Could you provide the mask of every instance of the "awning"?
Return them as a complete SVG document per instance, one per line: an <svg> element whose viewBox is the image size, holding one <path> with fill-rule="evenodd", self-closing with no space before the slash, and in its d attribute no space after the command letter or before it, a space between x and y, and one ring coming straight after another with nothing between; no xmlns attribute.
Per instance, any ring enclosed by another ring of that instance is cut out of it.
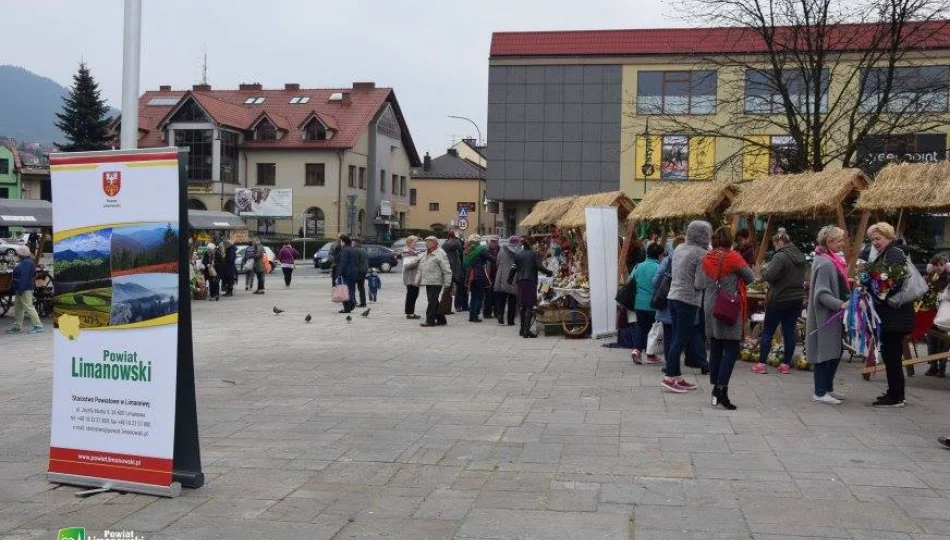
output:
<svg viewBox="0 0 950 540"><path fill-rule="evenodd" d="M5 226L44 227L52 227L52 206L50 202L43 200L26 200L0 199L0 225Z"/></svg>
<svg viewBox="0 0 950 540"><path fill-rule="evenodd" d="M189 210L188 213L189 224L192 229L199 230L247 230L246 224L242 218L229 212L217 211Z"/></svg>

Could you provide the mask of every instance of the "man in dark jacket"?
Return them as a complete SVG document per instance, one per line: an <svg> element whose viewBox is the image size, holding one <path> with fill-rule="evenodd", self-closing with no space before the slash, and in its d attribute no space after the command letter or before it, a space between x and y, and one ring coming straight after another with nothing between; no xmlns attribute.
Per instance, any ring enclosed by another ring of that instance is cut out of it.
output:
<svg viewBox="0 0 950 540"><path fill-rule="evenodd" d="M222 279L222 284L225 291L224 297L233 296L234 287L237 280L236 255L237 248L230 240L225 240L223 244L225 248L225 252Z"/></svg>
<svg viewBox="0 0 950 540"><path fill-rule="evenodd" d="M340 268L340 256L342 252L343 246L341 242L342 233L330 249L329 254L331 265L331 289L336 283L337 279L340 275L339 266Z"/></svg>
<svg viewBox="0 0 950 540"><path fill-rule="evenodd" d="M355 297L356 295L356 284L359 273L359 267L358 262L360 250L352 246L350 238L345 234L340 236L340 241L341 247L339 259L339 277L341 277L349 290L349 299L343 303L343 309L338 313L348 313L352 312L356 305Z"/></svg>
<svg viewBox="0 0 950 540"><path fill-rule="evenodd" d="M353 246L357 253L357 260L358 272L356 286L359 293L360 302L358 307L366 307L366 294L365 285L366 279L369 273L369 264L368 255L362 246L362 242L360 238L354 238L352 241Z"/></svg>
<svg viewBox="0 0 950 540"><path fill-rule="evenodd" d="M12 290L14 294L14 309L13 322L5 333L11 334L20 333L23 320L25 315L30 324L29 335L43 332L44 328L33 303L36 268L29 249L26 245L16 247L16 254L20 257L20 261L15 266L12 273Z"/></svg>
<svg viewBox="0 0 950 540"><path fill-rule="evenodd" d="M447 239L442 247L448 258L453 275L453 280L456 290L454 304L456 312L465 311L469 309L467 284L466 283L466 277L463 272L462 265L462 260L463 244L454 231L450 231Z"/></svg>
<svg viewBox="0 0 950 540"><path fill-rule="evenodd" d="M494 281L498 268L497 260L500 252L500 247L498 239L493 238L488 240L488 252L492 258L489 265L488 274L491 282L485 291L483 314L485 319L494 318L496 303L494 295Z"/></svg>
<svg viewBox="0 0 950 540"><path fill-rule="evenodd" d="M520 309L521 328L520 335L525 338L537 338L537 334L531 333L531 326L533 322L533 311L537 301L538 273L542 273L549 277L553 275L551 271L544 267L540 254L531 248L529 239L525 237L521 240L522 250L515 256L514 277Z"/></svg>

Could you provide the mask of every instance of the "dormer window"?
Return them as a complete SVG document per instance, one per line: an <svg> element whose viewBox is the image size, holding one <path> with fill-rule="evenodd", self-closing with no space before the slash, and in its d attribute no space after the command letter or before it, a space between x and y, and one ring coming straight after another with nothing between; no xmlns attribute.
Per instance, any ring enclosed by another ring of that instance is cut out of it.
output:
<svg viewBox="0 0 950 540"><path fill-rule="evenodd" d="M318 141L327 140L329 137L327 128L314 117L304 128L303 133L303 140Z"/></svg>
<svg viewBox="0 0 950 540"><path fill-rule="evenodd" d="M277 140L277 129L267 118L263 118L257 125L254 131L254 140L263 141L268 141Z"/></svg>

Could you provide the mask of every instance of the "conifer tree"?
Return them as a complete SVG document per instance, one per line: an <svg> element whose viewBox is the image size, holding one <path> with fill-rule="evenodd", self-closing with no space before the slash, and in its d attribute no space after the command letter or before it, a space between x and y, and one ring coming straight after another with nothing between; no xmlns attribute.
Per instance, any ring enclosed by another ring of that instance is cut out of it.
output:
<svg viewBox="0 0 950 540"><path fill-rule="evenodd" d="M69 95L63 98L63 112L55 114L60 121L55 124L65 135L67 142L63 144L55 144L60 151L70 152L105 150L111 149L108 143L110 136L108 126L111 120L107 115L109 110L105 102L100 96L100 91L96 82L86 64L81 62Z"/></svg>

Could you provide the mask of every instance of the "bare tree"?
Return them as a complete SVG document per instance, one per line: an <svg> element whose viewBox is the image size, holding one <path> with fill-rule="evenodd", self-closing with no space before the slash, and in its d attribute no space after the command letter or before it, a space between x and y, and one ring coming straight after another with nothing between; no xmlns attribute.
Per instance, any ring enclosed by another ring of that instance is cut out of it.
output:
<svg viewBox="0 0 950 540"><path fill-rule="evenodd" d="M948 67L927 66L928 53L936 43L950 42L949 0L674 0L673 6L682 15L714 28L723 50L698 52L699 65L708 65L717 84L719 98L711 108L725 114L685 115L681 109L637 98L636 117L652 113L653 123L661 133L722 138L737 141L738 151L715 165L719 168L734 166L747 151L767 152L786 172L819 171L835 161L847 166L859 166L859 149L890 137L923 132L946 125L945 117L948 112ZM779 132L788 136L779 148L754 135Z"/></svg>

